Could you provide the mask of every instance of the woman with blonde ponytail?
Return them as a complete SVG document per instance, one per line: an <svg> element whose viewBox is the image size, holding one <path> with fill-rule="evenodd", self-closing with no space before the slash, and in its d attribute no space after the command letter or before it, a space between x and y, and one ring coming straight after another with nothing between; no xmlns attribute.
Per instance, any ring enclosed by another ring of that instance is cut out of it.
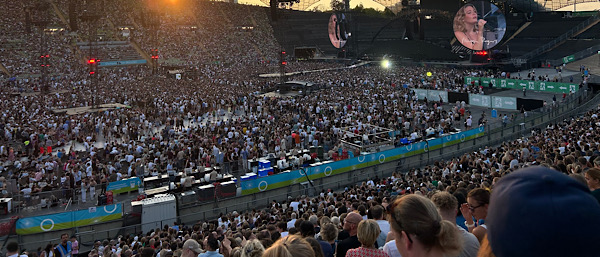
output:
<svg viewBox="0 0 600 257"><path fill-rule="evenodd" d="M432 201L422 196L416 195L406 195L394 201L388 208L388 220L391 226L391 230L395 237L397 247L402 257L411 257L415 256L422 257L430 257L456 256L462 251L463 240L456 226L450 222L442 219L436 207Z"/></svg>
<svg viewBox="0 0 600 257"><path fill-rule="evenodd" d="M283 238L281 238L265 251L262 257L315 257L315 252L311 246L302 236L298 235L290 235Z"/></svg>

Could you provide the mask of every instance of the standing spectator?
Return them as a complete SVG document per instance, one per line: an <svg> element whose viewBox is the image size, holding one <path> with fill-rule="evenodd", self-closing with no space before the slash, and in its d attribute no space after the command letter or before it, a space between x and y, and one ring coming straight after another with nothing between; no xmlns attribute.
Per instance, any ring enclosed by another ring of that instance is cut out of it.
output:
<svg viewBox="0 0 600 257"><path fill-rule="evenodd" d="M79 243L75 235L72 235L71 237L71 241L72 255L75 257L79 254Z"/></svg>
<svg viewBox="0 0 600 257"><path fill-rule="evenodd" d="M462 205L460 209L463 216L466 219L465 224L468 228L470 232L474 234L478 239L480 243L481 243L487 231L487 225L484 225L487 214L488 206L490 198L490 193L488 190L481 188L477 188L470 191L467 196L467 202Z"/></svg>
<svg viewBox="0 0 600 257"><path fill-rule="evenodd" d="M202 249L201 249L199 244L196 240L192 239L189 239L184 242L182 250L181 257L195 257L202 253Z"/></svg>
<svg viewBox="0 0 600 257"><path fill-rule="evenodd" d="M19 247L18 243L13 241L14 242L9 242L6 246L7 253L6 254L7 257L27 257L27 255L25 254L19 254Z"/></svg>
<svg viewBox="0 0 600 257"><path fill-rule="evenodd" d="M332 223L328 223L324 225L323 225L321 230L320 232L321 238L323 241L328 243L331 247L332 251L332 255L330 256L324 256L327 257L331 257L334 255L337 244L336 239L337 239L338 231L336 226Z"/></svg>
<svg viewBox="0 0 600 257"><path fill-rule="evenodd" d="M301 234L304 238L313 238L314 240L315 234L315 228L312 222L308 221L304 221L300 224L300 228ZM333 256L334 251L329 243L322 241L318 241L318 242L320 246L318 250L321 251L321 255L326 256ZM315 250L315 254L320 255L317 252L317 249L312 249Z"/></svg>
<svg viewBox="0 0 600 257"><path fill-rule="evenodd" d="M292 212L290 216L291 218L287 223L287 229L290 229L294 227L295 226L297 214L294 212ZM293 204L294 202L291 202L290 205L290 207L294 208ZM295 207L297 210L298 206L298 202L295 202L296 203Z"/></svg>
<svg viewBox="0 0 600 257"><path fill-rule="evenodd" d="M347 214L344 220L344 225L343 229L349 233L349 237L345 239L338 243L336 251L336 256L345 256L348 250L360 247L361 245L357 235L358 229L358 224L362 221L362 217L357 212L351 212Z"/></svg>
<svg viewBox="0 0 600 257"><path fill-rule="evenodd" d="M39 256L42 257L52 257L54 256L52 248L52 244L48 243L44 249L44 250L41 251Z"/></svg>
<svg viewBox="0 0 600 257"><path fill-rule="evenodd" d="M377 239L376 244L377 242L377 247L382 247L385 245L387 236L390 231L390 226L388 221L384 219L383 211L384 211L383 207L381 205L377 205L370 208L369 211L372 217L376 222L379 226L381 232Z"/></svg>
<svg viewBox="0 0 600 257"><path fill-rule="evenodd" d="M456 226L452 223L442 219L433 202L425 197L413 194L410 194L395 200L390 209L389 221L396 240L396 245L400 253L403 257L424 256L455 256L459 254L462 248L462 239Z"/></svg>
<svg viewBox="0 0 600 257"><path fill-rule="evenodd" d="M65 233L61 235L61 243L57 245L54 249L54 256L59 257L71 257L72 251L72 244L70 240L69 242L69 234Z"/></svg>
<svg viewBox="0 0 600 257"><path fill-rule="evenodd" d="M81 201L84 203L86 203L86 196L87 192L90 187L89 178L85 178L84 181L81 186Z"/></svg>
<svg viewBox="0 0 600 257"><path fill-rule="evenodd" d="M384 245L383 250L388 256L393 257L401 257L396 244L396 240L394 239L395 240L391 240Z"/></svg>
<svg viewBox="0 0 600 257"><path fill-rule="evenodd" d="M469 115L466 120L465 123L466 130L467 130L471 129L472 125L472 117Z"/></svg>
<svg viewBox="0 0 600 257"><path fill-rule="evenodd" d="M348 257L360 257L364 256L377 257L390 257L382 250L380 250L375 247L375 244L381 231L377 222L373 220L368 219L366 220L362 220L358 225L358 230L357 235L358 239L361 243L361 246L358 248L348 250L345 256Z"/></svg>
<svg viewBox="0 0 600 257"><path fill-rule="evenodd" d="M303 238L299 235L291 235L287 237L282 238L277 241L269 248L265 251L262 257L314 257L315 254L310 244Z"/></svg>
<svg viewBox="0 0 600 257"><path fill-rule="evenodd" d="M217 239L218 238L215 238L213 234L210 234L207 238L205 242L206 252L199 254L198 257L223 257L223 255L218 252L219 247L219 243Z"/></svg>
<svg viewBox="0 0 600 257"><path fill-rule="evenodd" d="M281 221L277 223L277 230L280 234L281 237L285 237L288 236L289 232L287 230L287 223L282 221Z"/></svg>
<svg viewBox="0 0 600 257"><path fill-rule="evenodd" d="M434 194L431 200L432 200L438 209L443 219L455 223L458 209L458 200L454 196L447 192L439 192ZM459 226L457 227L464 241L463 249L459 257L476 257L480 246L479 242L475 236Z"/></svg>
<svg viewBox="0 0 600 257"><path fill-rule="evenodd" d="M587 182L587 184L593 196L600 202L600 169L598 168L591 168L584 175Z"/></svg>
<svg viewBox="0 0 600 257"><path fill-rule="evenodd" d="M261 257L265 251L264 247L258 239L253 239L246 242L247 243L243 246L242 253L241 257Z"/></svg>

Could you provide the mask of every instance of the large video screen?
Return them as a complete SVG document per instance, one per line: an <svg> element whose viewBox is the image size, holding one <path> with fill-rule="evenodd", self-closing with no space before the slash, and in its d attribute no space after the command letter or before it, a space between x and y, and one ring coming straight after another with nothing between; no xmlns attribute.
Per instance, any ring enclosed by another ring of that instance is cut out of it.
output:
<svg viewBox="0 0 600 257"><path fill-rule="evenodd" d="M341 49L346 43L348 35L346 31L346 24L345 15L340 13L333 13L330 17L328 24L328 32L330 41L335 48Z"/></svg>
<svg viewBox="0 0 600 257"><path fill-rule="evenodd" d="M495 5L486 1L473 1L462 6L455 15L453 26L455 36L458 42L464 46L472 50L483 50L490 49L497 45L502 39L506 30L506 20L500 9Z"/></svg>

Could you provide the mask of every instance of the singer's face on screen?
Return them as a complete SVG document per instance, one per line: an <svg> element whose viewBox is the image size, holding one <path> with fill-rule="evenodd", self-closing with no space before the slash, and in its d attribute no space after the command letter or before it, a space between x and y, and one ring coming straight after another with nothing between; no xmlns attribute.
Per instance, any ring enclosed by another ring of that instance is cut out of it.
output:
<svg viewBox="0 0 600 257"><path fill-rule="evenodd" d="M470 24L476 24L478 21L477 14L477 10L471 6L466 6L464 9L464 15L465 13L464 21L465 23Z"/></svg>

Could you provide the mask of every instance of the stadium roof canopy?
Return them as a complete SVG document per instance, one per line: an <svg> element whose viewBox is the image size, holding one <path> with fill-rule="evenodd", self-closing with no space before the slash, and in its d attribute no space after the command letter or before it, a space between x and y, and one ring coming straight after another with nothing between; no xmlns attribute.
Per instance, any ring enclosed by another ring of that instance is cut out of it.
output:
<svg viewBox="0 0 600 257"><path fill-rule="evenodd" d="M559 11L589 11L600 10L600 2L597 0L506 0L511 6L520 11L529 12L536 12Z"/></svg>
<svg viewBox="0 0 600 257"><path fill-rule="evenodd" d="M600 10L600 0L498 0L496 1L491 1L496 3L505 1L517 10L521 12L538 12L561 11L589 11ZM388 8L395 12L402 9L402 0L350 0L351 9L361 4L365 8L372 8L377 10L381 10ZM327 11L331 10L331 0L299 0L300 2L287 7L291 9L303 11L312 11L316 10L323 11ZM269 6L269 0L235 0L235 2L242 4L257 5L267 7ZM420 0L414 2L418 3Z"/></svg>

